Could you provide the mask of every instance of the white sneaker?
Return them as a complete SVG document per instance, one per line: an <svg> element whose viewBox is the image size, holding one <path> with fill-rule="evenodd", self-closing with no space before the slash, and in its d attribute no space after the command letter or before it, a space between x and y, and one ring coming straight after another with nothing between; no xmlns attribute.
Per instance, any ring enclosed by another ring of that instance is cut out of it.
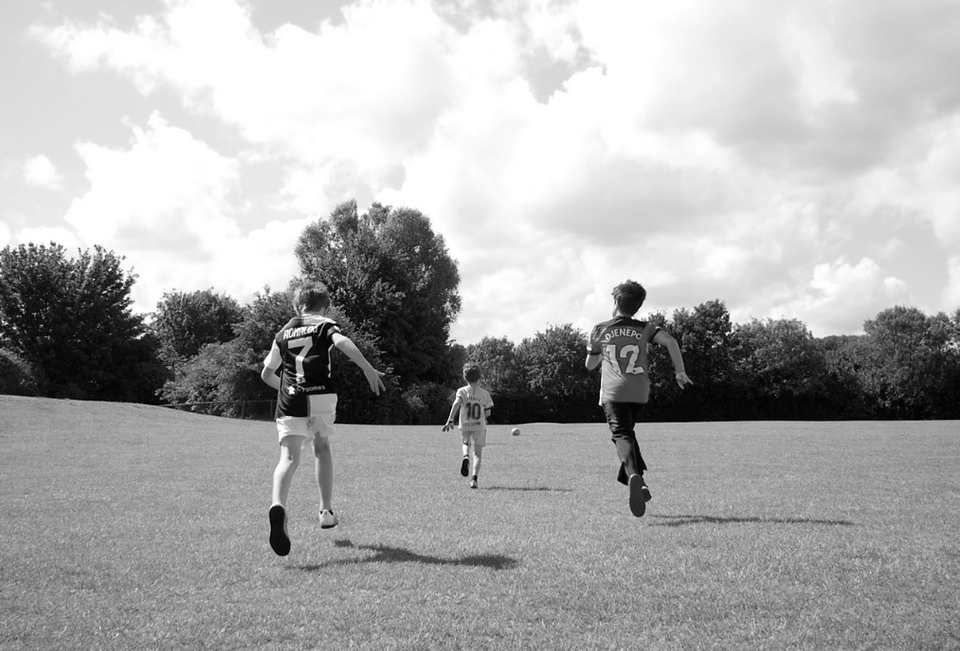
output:
<svg viewBox="0 0 960 651"><path fill-rule="evenodd" d="M321 528L328 529L336 527L339 522L338 516L331 510L322 510L319 517Z"/></svg>

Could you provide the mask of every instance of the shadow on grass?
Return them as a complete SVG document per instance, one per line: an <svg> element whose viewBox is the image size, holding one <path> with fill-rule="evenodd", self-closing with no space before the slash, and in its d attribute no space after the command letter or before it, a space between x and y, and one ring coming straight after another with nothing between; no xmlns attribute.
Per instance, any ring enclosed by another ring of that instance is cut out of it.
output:
<svg viewBox="0 0 960 651"><path fill-rule="evenodd" d="M563 488L555 488L543 486L537 487L523 487L501 486L489 486L483 490L504 491L521 491L544 492L573 492L573 489Z"/></svg>
<svg viewBox="0 0 960 651"><path fill-rule="evenodd" d="M406 562L430 565L445 565L475 567L485 567L497 570L513 569L518 563L515 559L502 555L486 554L456 558L442 558L433 556L418 554L409 550L385 545L354 545L349 539L334 540L334 546L341 548L351 548L374 553L373 555L361 558L334 560L327 563L304 565L298 566L297 569L308 571L315 571L334 565L351 565L365 563L401 563Z"/></svg>
<svg viewBox="0 0 960 651"><path fill-rule="evenodd" d="M775 517L722 517L703 515L650 515L649 518L663 520L662 522L653 522L650 526L665 526L672 527L696 524L736 524L751 523L774 524L808 524L842 526L854 526L854 522L847 520L836 520L801 518Z"/></svg>

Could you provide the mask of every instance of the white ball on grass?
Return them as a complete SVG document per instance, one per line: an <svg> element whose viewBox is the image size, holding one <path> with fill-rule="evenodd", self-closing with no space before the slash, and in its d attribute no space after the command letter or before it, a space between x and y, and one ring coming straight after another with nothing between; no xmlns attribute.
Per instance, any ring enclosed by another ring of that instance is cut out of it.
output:
<svg viewBox="0 0 960 651"><path fill-rule="evenodd" d="M518 428L514 428L511 430L511 434L514 436L518 436L520 435L520 431Z"/></svg>

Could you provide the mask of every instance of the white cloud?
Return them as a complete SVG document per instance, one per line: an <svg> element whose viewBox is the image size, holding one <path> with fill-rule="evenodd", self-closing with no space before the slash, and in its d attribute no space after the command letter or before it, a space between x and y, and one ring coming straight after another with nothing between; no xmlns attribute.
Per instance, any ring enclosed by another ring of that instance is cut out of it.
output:
<svg viewBox="0 0 960 651"><path fill-rule="evenodd" d="M62 176L52 161L46 156L41 154L29 158L23 163L24 179L28 184L40 187L52 189L60 189L62 182Z"/></svg>
<svg viewBox="0 0 960 651"><path fill-rule="evenodd" d="M950 257L948 261L948 281L946 286L942 293L941 304L940 309L952 315L960 308L960 255Z"/></svg>
<svg viewBox="0 0 960 651"><path fill-rule="evenodd" d="M92 188L72 205L66 219L86 241L110 243L136 263L141 285L170 289L218 284L246 294L261 284L249 261L262 258L278 287L292 271L292 245L309 216L322 215L345 198L415 207L429 216L461 264L464 313L453 334L467 343L487 334L526 337L550 324L569 322L585 327L609 314L609 288L629 277L648 285L650 310L668 311L720 298L737 318L797 316L817 334L859 330L864 320L912 293L893 272L911 255L954 256L960 243L960 88L954 70L960 46L949 3L797 2L679 0L662 4L631 0L453 4L415 0L363 0L344 7L343 20L308 31L289 24L263 35L249 21L254 4L230 0L166 0L163 10L125 30L105 19L93 26L70 21L34 32L77 71L110 70L133 82L148 103L161 91L176 95L187 109L241 134L238 158L214 150L202 133L171 126L156 113L145 126L134 126L130 145L116 150L89 141L79 146ZM284 168L283 177L260 204L292 216L245 235L235 218L245 207L235 188L255 160L269 160ZM567 75L548 96L538 95L531 76L546 61ZM902 230L930 224L941 249L920 252Z"/></svg>
<svg viewBox="0 0 960 651"><path fill-rule="evenodd" d="M64 218L86 241L117 246L121 250L156 250L177 258L207 255L216 238L235 237L238 229L235 221L224 213L230 212L229 194L237 182L238 162L218 154L184 130L171 126L155 112L145 128L134 126L129 149L116 150L89 143L81 143L77 149L86 166L91 190L73 202Z"/></svg>
<svg viewBox="0 0 960 651"><path fill-rule="evenodd" d="M847 334L862 331L863 321L892 306L910 304L911 300L908 289L902 281L888 275L872 260L864 257L855 266L842 259L818 265L813 269L813 276L804 287L802 295L783 305L783 313L765 315L773 318L784 317L801 319L816 337L837 334Z"/></svg>

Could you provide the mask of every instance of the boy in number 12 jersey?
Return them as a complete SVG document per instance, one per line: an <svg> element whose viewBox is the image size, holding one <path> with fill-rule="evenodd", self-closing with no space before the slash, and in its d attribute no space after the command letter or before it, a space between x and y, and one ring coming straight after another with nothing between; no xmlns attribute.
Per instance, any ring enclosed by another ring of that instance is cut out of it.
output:
<svg viewBox="0 0 960 651"><path fill-rule="evenodd" d="M635 433L635 427L649 398L650 382L648 371L648 343L653 342L667 347L674 366L676 380L681 389L692 382L686 374L679 345L673 337L652 323L640 321L633 317L646 299L646 291L638 282L628 280L613 289L614 304L613 318L595 325L590 334L585 365L589 371L601 366L600 400L621 464L618 480L629 487L629 503L632 514L639 517L645 513L645 503L652 498L643 477L646 465L640 452Z"/></svg>

